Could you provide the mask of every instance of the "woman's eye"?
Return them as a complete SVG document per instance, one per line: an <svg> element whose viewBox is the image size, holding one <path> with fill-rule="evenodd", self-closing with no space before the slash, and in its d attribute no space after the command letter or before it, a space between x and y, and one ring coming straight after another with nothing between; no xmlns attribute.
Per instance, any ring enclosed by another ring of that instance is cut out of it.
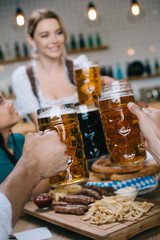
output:
<svg viewBox="0 0 160 240"><path fill-rule="evenodd" d="M63 34L63 31L61 30L60 29L57 33L58 35Z"/></svg>
<svg viewBox="0 0 160 240"><path fill-rule="evenodd" d="M44 38L48 37L48 34L44 34L46 35L41 35L42 38Z"/></svg>

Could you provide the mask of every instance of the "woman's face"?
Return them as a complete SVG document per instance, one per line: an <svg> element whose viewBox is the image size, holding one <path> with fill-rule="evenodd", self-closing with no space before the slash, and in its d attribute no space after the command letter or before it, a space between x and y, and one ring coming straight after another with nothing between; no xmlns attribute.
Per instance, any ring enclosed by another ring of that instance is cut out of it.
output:
<svg viewBox="0 0 160 240"><path fill-rule="evenodd" d="M59 24L57 20L52 18L50 19L44 19L39 22L35 30L34 35L34 42L37 48L39 56L40 55L44 55L53 58L59 58L63 53L64 48L65 44L65 37Z"/></svg>
<svg viewBox="0 0 160 240"><path fill-rule="evenodd" d="M12 101L5 99L0 93L0 130L4 130L5 128L9 128L15 125L21 118L17 111L14 109L14 105Z"/></svg>

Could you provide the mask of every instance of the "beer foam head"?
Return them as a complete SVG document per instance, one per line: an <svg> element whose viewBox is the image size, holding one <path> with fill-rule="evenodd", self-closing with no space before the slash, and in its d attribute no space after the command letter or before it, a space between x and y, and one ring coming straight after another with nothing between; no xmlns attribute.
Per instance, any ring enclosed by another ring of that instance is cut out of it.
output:
<svg viewBox="0 0 160 240"><path fill-rule="evenodd" d="M38 119L42 118L46 118L50 117L49 109L44 111L42 110L41 112L41 108L39 111L38 109Z"/></svg>
<svg viewBox="0 0 160 240"><path fill-rule="evenodd" d="M74 65L74 70L84 69L88 69L92 67L98 67L98 64L96 62L92 61L83 61L85 62L76 63L78 64Z"/></svg>
<svg viewBox="0 0 160 240"><path fill-rule="evenodd" d="M55 106L47 108L41 109L38 110L38 116L39 120L41 118L45 118L49 117L52 118L56 116L60 116L66 114L72 114L76 112L76 110L75 109L70 107L71 108L63 107L63 105L57 106L55 104Z"/></svg>
<svg viewBox="0 0 160 240"><path fill-rule="evenodd" d="M130 96L133 95L133 92L131 87L129 83L125 80L119 80L117 81L113 81L110 85L106 85L102 88L101 97L100 95L99 100L107 99L112 98L115 96L118 97Z"/></svg>
<svg viewBox="0 0 160 240"><path fill-rule="evenodd" d="M76 108L77 114L81 113L85 113L94 111L98 111L98 108L96 107L88 107L88 106L84 104L85 105L80 105L77 107Z"/></svg>

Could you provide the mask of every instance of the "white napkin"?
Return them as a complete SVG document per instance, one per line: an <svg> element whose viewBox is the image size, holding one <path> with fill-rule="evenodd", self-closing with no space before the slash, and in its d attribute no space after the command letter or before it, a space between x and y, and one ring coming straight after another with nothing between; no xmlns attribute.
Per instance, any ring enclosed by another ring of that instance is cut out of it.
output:
<svg viewBox="0 0 160 240"><path fill-rule="evenodd" d="M18 240L47 240L52 238L52 234L51 233L47 227L43 227L39 228L31 230L21 232L13 234L15 235L13 236L16 236Z"/></svg>

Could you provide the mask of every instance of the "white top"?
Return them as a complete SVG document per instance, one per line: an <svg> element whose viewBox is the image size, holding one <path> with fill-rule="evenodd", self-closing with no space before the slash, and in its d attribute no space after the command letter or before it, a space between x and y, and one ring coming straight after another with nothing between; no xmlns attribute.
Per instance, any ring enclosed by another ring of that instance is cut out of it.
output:
<svg viewBox="0 0 160 240"><path fill-rule="evenodd" d="M0 240L8 240L8 235L11 233L12 229L12 208L10 203L8 199L4 194L0 193Z"/></svg>
<svg viewBox="0 0 160 240"><path fill-rule="evenodd" d="M29 114L35 112L40 108L39 103L32 90L32 87L26 71L26 66L20 66L13 72L12 77L12 83L14 91L16 95L16 100L18 105L20 109L20 113L23 115ZM78 97L77 93L69 97L65 98L61 98L54 100L47 100L45 99L41 90L39 87L39 83L36 72L36 62L37 61L33 60L32 65L35 78L36 82L37 92L41 105L42 108L47 107L54 105L64 104L69 103L77 103L78 101ZM86 61L87 57L84 55L82 55L73 61L73 64L78 63L76 62ZM64 64L68 81L72 84L69 80L69 78L67 68Z"/></svg>

